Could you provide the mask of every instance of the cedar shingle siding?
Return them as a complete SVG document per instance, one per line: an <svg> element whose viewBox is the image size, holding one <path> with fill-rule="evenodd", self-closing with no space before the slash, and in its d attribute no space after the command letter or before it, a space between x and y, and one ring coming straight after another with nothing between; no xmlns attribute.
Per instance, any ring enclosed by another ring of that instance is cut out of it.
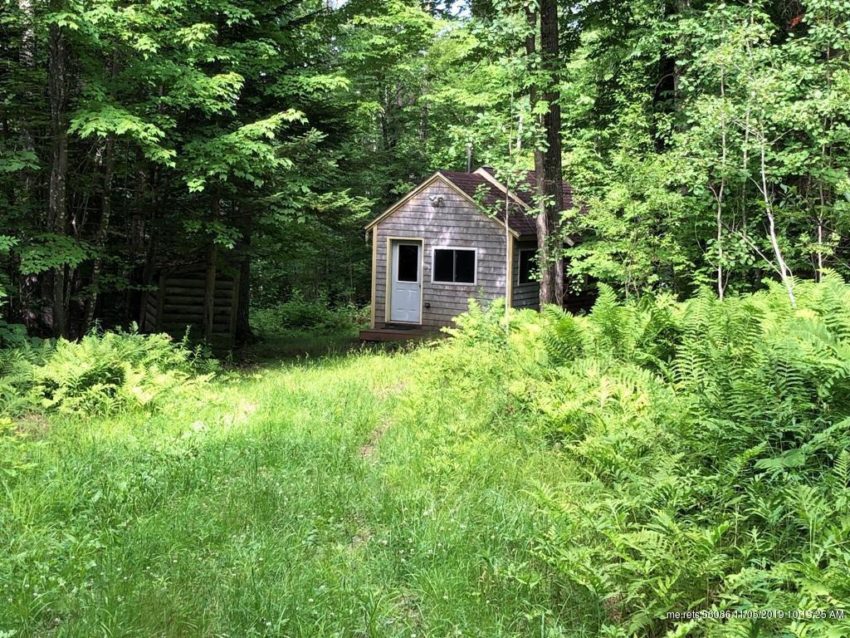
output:
<svg viewBox="0 0 850 638"><path fill-rule="evenodd" d="M405 201L389 215L378 222L375 257L375 328L383 328L387 320L386 300L389 238L422 239L422 326L434 328L451 324L452 318L466 310L469 297L485 303L506 295L505 267L506 251L504 226L498 221L487 217L474 203L440 178ZM432 282L433 249L438 247L471 248L477 249L476 284L449 284ZM514 262L512 275L515 292L513 296L514 306L537 306L537 282L516 287L518 267L518 243L512 238L514 245ZM434 206L433 200L442 196L442 206Z"/></svg>
<svg viewBox="0 0 850 638"><path fill-rule="evenodd" d="M537 246L536 241L516 241L514 247L513 271L512 306L518 308L530 308L539 309L539 282L535 281L519 284L519 264L520 250L532 249L536 250Z"/></svg>

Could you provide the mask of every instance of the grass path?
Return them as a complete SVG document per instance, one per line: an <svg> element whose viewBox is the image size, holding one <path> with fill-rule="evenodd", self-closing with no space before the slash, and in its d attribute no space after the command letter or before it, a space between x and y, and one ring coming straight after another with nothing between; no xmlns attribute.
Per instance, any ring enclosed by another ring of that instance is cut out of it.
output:
<svg viewBox="0 0 850 638"><path fill-rule="evenodd" d="M554 636L563 635L551 612L570 603L563 593L552 591L533 556L530 539L537 523L524 488L555 470L535 452L480 425L491 418L486 407L450 394L417 401L410 398L419 368L416 355L356 354L302 365L276 365L215 384L151 416L135 415L94 422L71 420L24 424L32 432L13 450L0 505L0 546L10 548L0 559L0 636Z"/></svg>

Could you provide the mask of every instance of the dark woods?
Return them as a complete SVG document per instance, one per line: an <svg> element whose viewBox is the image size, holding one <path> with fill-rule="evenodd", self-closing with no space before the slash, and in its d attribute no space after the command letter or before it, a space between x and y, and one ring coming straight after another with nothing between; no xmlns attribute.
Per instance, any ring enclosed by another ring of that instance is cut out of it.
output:
<svg viewBox="0 0 850 638"><path fill-rule="evenodd" d="M249 306L270 306L298 294L333 304L366 302L369 291L369 252L360 232L368 218L437 168L465 170L471 148L473 165L492 164L507 182L513 170L534 168L538 176L541 277L546 301L559 301L563 287L595 277L627 295L662 290L685 296L706 285L720 296L757 289L765 277L782 281L792 303L797 278L818 278L825 270L847 271L848 180L847 9L843 2L704 2L659 0L577 3L493 1L425 4L401 0L242 2L123 4L101 1L19 0L3 4L0 28L0 253L5 322L24 323L32 334L79 337L95 325L116 326L142 320L162 278L183 272L199 273L195 315L209 330L226 310L237 341L250 339ZM216 281L239 279L231 308L215 309ZM568 180L583 205L578 214L562 215L560 180ZM561 260L567 263L568 283L560 282ZM582 238L576 247L562 241L565 236Z"/></svg>
<svg viewBox="0 0 850 638"><path fill-rule="evenodd" d="M304 236L307 222L315 225L322 207L322 225L348 241L367 203L340 192L333 200L334 156L322 147L325 135L312 126L312 79L321 93L322 42L338 18L318 2L216 3L202 7L173 3L119 5L109 2L20 2L4 5L0 29L0 94L0 209L7 322L24 322L32 334L79 337L95 325L116 326L143 320L147 296L156 294L162 273L203 271L205 279L237 276L250 283L252 260L269 254L271 261L298 264L299 252L285 250L288 232ZM321 292L350 299L361 288L360 245L337 251L332 269L346 271ZM237 297L237 339L248 339L249 285ZM201 311L203 328L212 327L210 302ZM278 277L279 287L294 287L295 274ZM328 274L332 265L314 269ZM334 118L333 105L325 115Z"/></svg>

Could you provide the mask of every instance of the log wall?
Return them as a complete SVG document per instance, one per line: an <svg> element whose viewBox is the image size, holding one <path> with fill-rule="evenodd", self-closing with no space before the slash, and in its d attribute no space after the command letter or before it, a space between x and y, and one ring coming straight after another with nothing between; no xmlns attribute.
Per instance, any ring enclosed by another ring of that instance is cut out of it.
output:
<svg viewBox="0 0 850 638"><path fill-rule="evenodd" d="M147 295L143 310L142 330L149 332L166 332L178 339L185 334L187 328L191 329L191 335L200 338L204 336L204 319L207 282L207 272L205 268L190 268L161 273L158 282L158 290ZM239 281L238 273L232 276L218 271L214 284L212 337L219 342L225 339L231 342L235 331L235 326Z"/></svg>

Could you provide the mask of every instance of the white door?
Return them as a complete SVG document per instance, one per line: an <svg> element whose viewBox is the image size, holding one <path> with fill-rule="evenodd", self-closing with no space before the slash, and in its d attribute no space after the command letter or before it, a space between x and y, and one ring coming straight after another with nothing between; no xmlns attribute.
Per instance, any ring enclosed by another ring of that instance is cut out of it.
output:
<svg viewBox="0 0 850 638"><path fill-rule="evenodd" d="M391 280L392 284L390 322L421 323L421 245L417 242L393 242L392 247Z"/></svg>

